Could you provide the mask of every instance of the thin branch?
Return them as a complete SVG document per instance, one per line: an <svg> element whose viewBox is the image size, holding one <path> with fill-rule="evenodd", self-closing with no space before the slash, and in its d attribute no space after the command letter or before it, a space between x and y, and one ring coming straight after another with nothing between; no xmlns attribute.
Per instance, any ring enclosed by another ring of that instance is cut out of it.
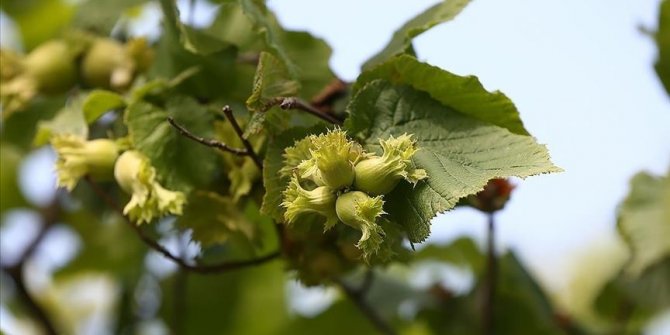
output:
<svg viewBox="0 0 670 335"><path fill-rule="evenodd" d="M57 221L60 214L60 209L58 201L58 195L56 195L52 203L47 207L42 210L42 217L43 223L37 235L25 249L16 264L2 269L12 278L18 294L28 310L42 327L47 334L52 335L57 334L55 326L46 312L33 298L25 284L24 272L24 268L27 261L33 254L46 235L49 230Z"/></svg>
<svg viewBox="0 0 670 335"><path fill-rule="evenodd" d="M241 156L245 156L250 155L248 151L244 149L235 148L228 145L222 142L212 139L206 139L202 137L195 135L174 120L173 117L168 117L167 119L170 125L176 129L181 135L187 138L204 145L226 152Z"/></svg>
<svg viewBox="0 0 670 335"><path fill-rule="evenodd" d="M347 283L340 279L335 279L334 281L361 312L375 327L381 334L388 335L396 335L396 332L374 309L365 299L365 296L370 286L373 276L372 277L373 271L368 271L364 280L363 285L358 289L351 287Z"/></svg>
<svg viewBox="0 0 670 335"><path fill-rule="evenodd" d="M244 132L239 125L233 114L233 112L230 106L224 106L222 110L223 113L231 124L234 130L246 149L246 152L249 157L251 157L257 167L262 171L263 167L262 161L259 157L255 152L251 144L244 136Z"/></svg>
<svg viewBox="0 0 670 335"><path fill-rule="evenodd" d="M279 105L279 107L285 110L294 109L304 111L321 119L333 124L338 125L342 125L344 122L329 114L323 113L319 110L315 108L308 103L294 97L288 97L286 98L277 98L274 102L273 100L274 105Z"/></svg>
<svg viewBox="0 0 670 335"><path fill-rule="evenodd" d="M487 264L486 275L484 285L484 301L482 307L482 333L485 335L489 335L494 334L495 330L494 316L497 274L497 257L495 251L495 222L493 213L488 213L487 255Z"/></svg>
<svg viewBox="0 0 670 335"><path fill-rule="evenodd" d="M279 257L282 253L278 250L257 258L237 261L229 261L216 264L190 264L185 260L173 254L167 249L154 240L149 236L138 226L130 221L120 208L108 194L103 191L91 178L87 177L85 179L97 195L111 208L115 210L118 214L122 216L129 227L134 230L143 242L152 249L175 263L187 271L204 274L218 273L259 265Z"/></svg>

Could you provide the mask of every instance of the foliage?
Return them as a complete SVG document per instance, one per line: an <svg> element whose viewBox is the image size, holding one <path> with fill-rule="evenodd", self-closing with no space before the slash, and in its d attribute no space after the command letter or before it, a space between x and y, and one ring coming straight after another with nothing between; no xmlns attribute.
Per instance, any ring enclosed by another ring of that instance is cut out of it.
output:
<svg viewBox="0 0 670 335"><path fill-rule="evenodd" d="M412 48L412 39L438 24L454 19L470 1L444 0L403 24L383 50L366 62L355 83L342 83L329 68L330 46L307 32L286 30L262 0L211 1L218 11L210 25L197 27L181 19L182 2L161 0L162 30L156 41L133 35L131 24L156 4L146 0L63 1L4 1L0 8L17 23L25 52L2 49L2 101L0 210L4 221L15 210L26 210L43 220L35 246L55 227L62 227L82 241L74 257L56 270L45 292L28 292L24 282L33 247L14 264L2 265L19 296L31 307L26 310L49 333L73 331L83 324L64 289L84 277L113 283L115 312L105 312L117 322L106 332L141 333L149 320L158 320L174 333L203 334L350 333L467 334L482 332L501 334L581 334L582 326L562 313L513 250L498 256L490 242L484 252L470 239L460 238L447 245L414 246L430 237L432 218L459 205L470 204L490 217L503 208L514 187L506 180L562 171L551 162L547 149L525 127L513 102L504 93L487 91L475 76L460 76L418 60ZM598 292L593 309L618 328L634 334L657 311L668 306L668 231L669 177L635 176L631 192L619 209L618 228L630 247L630 262ZM57 151L56 173L67 180L48 205L28 202L17 181L24 159L47 145ZM342 294L324 311L313 316L291 315L283 289L289 279L305 285L339 290ZM668 2L664 0L658 34L659 56L656 68L667 88L667 70ZM439 279L445 273L466 275L470 283L458 289ZM429 285L418 285L411 279L423 270L438 273ZM622 318L611 305L636 306ZM88 152L105 142L109 152ZM66 321L49 320L66 314Z"/></svg>

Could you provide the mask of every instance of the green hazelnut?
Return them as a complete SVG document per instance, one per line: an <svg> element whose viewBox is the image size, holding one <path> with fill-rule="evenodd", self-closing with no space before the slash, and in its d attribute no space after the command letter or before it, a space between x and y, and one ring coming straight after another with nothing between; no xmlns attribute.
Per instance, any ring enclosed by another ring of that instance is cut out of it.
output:
<svg viewBox="0 0 670 335"><path fill-rule="evenodd" d="M98 87L107 89L116 87L121 85L114 85L113 76L119 69L123 67L126 60L126 52L124 46L120 43L114 40L105 38L101 38L96 40L85 54L82 64L82 75L85 83L93 87ZM129 84L130 79L122 78L125 84Z"/></svg>
<svg viewBox="0 0 670 335"><path fill-rule="evenodd" d="M52 40L39 46L26 56L23 65L26 75L34 80L39 91L46 94L54 94L63 93L70 89L76 82L77 72L73 53L65 42L58 40Z"/></svg>
<svg viewBox="0 0 670 335"><path fill-rule="evenodd" d="M336 212L340 221L356 229L361 231L362 235L356 246L362 251L366 260L378 251L385 234L381 227L375 221L384 213L383 208L384 203L381 196L371 197L366 193L359 191L352 191L340 195L337 199L336 204Z"/></svg>

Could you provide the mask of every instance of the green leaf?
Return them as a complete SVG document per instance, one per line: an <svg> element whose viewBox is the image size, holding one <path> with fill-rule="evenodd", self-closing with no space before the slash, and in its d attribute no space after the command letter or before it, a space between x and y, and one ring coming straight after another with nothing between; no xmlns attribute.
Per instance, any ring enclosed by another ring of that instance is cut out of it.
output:
<svg viewBox="0 0 670 335"><path fill-rule="evenodd" d="M160 0L161 6L169 33L177 35L183 47L187 50L195 54L208 55L218 52L230 46L229 44L203 30L199 30L184 24L180 21L176 1L172 0Z"/></svg>
<svg viewBox="0 0 670 335"><path fill-rule="evenodd" d="M554 320L554 310L544 291L533 277L523 265L513 252L509 252L499 259L499 276L497 284L497 295L494 307L494 316L495 334L565 334Z"/></svg>
<svg viewBox="0 0 670 335"><path fill-rule="evenodd" d="M314 317L309 317L297 316L290 322L285 325L277 334L309 334L330 335L353 334L374 334L378 332L372 325L372 323L361 314L352 303L346 300L341 300L332 305L329 309Z"/></svg>
<svg viewBox="0 0 670 335"><path fill-rule="evenodd" d="M236 46L241 50L246 51L260 51L263 47L263 37L254 28L254 23L244 12L240 4L236 0L235 2L223 3L219 8L218 13L212 24L207 30L210 34L218 37L220 39Z"/></svg>
<svg viewBox="0 0 670 335"><path fill-rule="evenodd" d="M283 153L285 148L294 145L295 141L299 140L310 134L317 134L326 129L322 126L317 126L310 128L294 127L270 139L264 162L263 177L263 182L266 192L263 198L263 203L261 209L262 213L271 217L277 222L284 222L283 214L284 210L281 206L282 200L282 194L288 183L288 178L284 178L279 174L279 170L283 167L284 163Z"/></svg>
<svg viewBox="0 0 670 335"><path fill-rule="evenodd" d="M432 98L460 113L507 129L514 134L529 135L520 118L519 113L512 101L500 91L488 92L475 76L459 76L434 66L419 61L414 57L406 55L401 55L362 73L357 80L353 88L354 92L358 91L366 84L377 79L383 79L398 85L408 85L417 90L429 93Z"/></svg>
<svg viewBox="0 0 670 335"><path fill-rule="evenodd" d="M126 104L124 98L120 95L114 92L103 90L94 90L84 99L83 106L83 111L86 122L90 124L98 119L102 115L111 110L124 108Z"/></svg>
<svg viewBox="0 0 670 335"><path fill-rule="evenodd" d="M52 38L64 29L70 22L74 13L74 7L70 2L62 0L35 0L31 1L19 0L13 1L2 1L0 8L12 18L17 24L19 28L23 47L27 50L31 50L38 45Z"/></svg>
<svg viewBox="0 0 670 335"><path fill-rule="evenodd" d="M289 316L286 306L285 279L282 263L275 261L258 267L207 276L189 275L186 285L183 304L179 304L184 334L254 334L263 335L280 334L277 330ZM175 319L175 277L162 282L163 294L163 300L161 306L161 315L167 323Z"/></svg>
<svg viewBox="0 0 670 335"><path fill-rule="evenodd" d="M212 192L199 191L192 194L182 216L178 218L177 225L183 229L192 229L192 238L200 243L204 247L227 242L231 242L238 248L245 248L253 251L253 245L257 240L258 234L257 227L249 220L244 215L236 205L231 198L221 196Z"/></svg>
<svg viewBox="0 0 670 335"><path fill-rule="evenodd" d="M630 274L637 276L650 266L670 255L670 176L657 177L643 172L634 176L630 183L631 187L630 192L619 208L617 228L632 252L632 257L627 267Z"/></svg>
<svg viewBox="0 0 670 335"><path fill-rule="evenodd" d="M56 96L58 97L48 98L39 97L30 101L25 110L10 115L7 119L3 120L2 130L0 133L0 139L5 143L11 143L15 145L23 151L30 150L34 140L38 129L38 124L53 118L63 107L66 101L64 97Z"/></svg>
<svg viewBox="0 0 670 335"><path fill-rule="evenodd" d="M656 71L668 94L670 94L670 1L665 0L661 2L659 13L659 17L658 30L656 34L656 40L658 48L658 58L655 67Z"/></svg>
<svg viewBox="0 0 670 335"><path fill-rule="evenodd" d="M240 0L241 5L244 12L254 25L259 33L265 36L265 40L268 47L277 57L283 61L288 71L292 76L296 76L298 72L297 67L291 58L283 44L282 38L283 30L274 15L266 6L264 0Z"/></svg>
<svg viewBox="0 0 670 335"><path fill-rule="evenodd" d="M15 146L10 143L3 142L0 146L0 213L4 213L8 209L25 206L27 203L18 185L18 169L22 159L20 150Z"/></svg>
<svg viewBox="0 0 670 335"><path fill-rule="evenodd" d="M112 30L124 12L134 6L138 6L148 1L146 0L86 0L77 7L73 22L73 26L86 30L93 31L99 35L105 36L110 34Z"/></svg>
<svg viewBox="0 0 670 335"><path fill-rule="evenodd" d="M398 54L405 53L411 49L411 42L413 38L426 31L438 24L449 21L459 14L463 8L469 4L470 0L445 0L440 3L435 5L408 21L398 30L394 34L391 40L384 49L374 56L363 65L363 69L368 69Z"/></svg>
<svg viewBox="0 0 670 335"><path fill-rule="evenodd" d="M150 158L152 164L157 170L160 179L168 189L187 192L196 187L204 186L211 180L216 164L216 155L213 149L205 147L182 136L167 123L168 116L172 116L176 121L194 133L207 138L211 138L213 134L213 117L206 109L191 98L183 96L173 96L167 101L165 109L140 100L132 104L126 109L125 121L128 127L130 137L135 147Z"/></svg>
<svg viewBox="0 0 670 335"><path fill-rule="evenodd" d="M472 239L463 237L456 240L447 246L429 245L417 252L414 258L415 261L433 260L443 262L450 263L459 266L468 266L477 275L481 275L484 271L485 258L475 243Z"/></svg>
<svg viewBox="0 0 670 335"><path fill-rule="evenodd" d="M418 91L408 86L396 86L382 80L372 82L360 90L347 108L351 114L344 124L350 135L359 139L369 151L380 152L379 139L386 139L390 135L413 134L420 149L414 156L412 160L415 165L426 170L428 178L413 187L408 183L401 183L387 198L387 209L391 219L404 226L411 242L421 242L430 234L430 220L436 215L454 207L460 198L481 191L489 179L516 176L522 178L537 174L562 171L551 163L547 150L532 137L514 134L503 128L468 117L434 100L426 93Z"/></svg>
<svg viewBox="0 0 670 335"><path fill-rule="evenodd" d="M98 211L92 211L82 209L75 212L67 213L63 219L67 225L79 234L82 244L79 252L71 262L57 271L56 276L64 276L86 271L103 271L112 273L130 280L137 280L142 272L144 263L144 255L147 249L133 231L128 228L122 218L115 214L108 215Z"/></svg>
<svg viewBox="0 0 670 335"><path fill-rule="evenodd" d="M49 142L53 135L62 134L70 134L79 136L85 139L88 137L88 125L86 122L83 111L83 104L84 100L83 96L77 96L69 101L55 116L51 121L40 121L32 144L36 146L41 146Z"/></svg>
<svg viewBox="0 0 670 335"><path fill-rule="evenodd" d="M283 35L283 41L287 54L295 62L297 69L297 79L299 80L301 87L299 96L309 101L322 91L322 90L336 78L329 65L332 50L324 40L317 38L306 32L285 31Z"/></svg>
<svg viewBox="0 0 670 335"><path fill-rule="evenodd" d="M300 82L302 89L299 96L305 99L310 99L318 93L335 78L329 66L329 60L331 53L331 49L324 41L304 32L285 31L279 24L276 18L261 0L241 0L243 10L259 32L264 35L267 46L274 55L284 63L291 78L296 79Z"/></svg>
<svg viewBox="0 0 670 335"><path fill-rule="evenodd" d="M282 62L271 54L266 52L261 52L260 59L257 67L251 96L247 99L246 104L249 109L254 112L258 112L262 110L265 105L273 98L280 97L292 96L297 94L299 87L299 83L291 79L287 69Z"/></svg>

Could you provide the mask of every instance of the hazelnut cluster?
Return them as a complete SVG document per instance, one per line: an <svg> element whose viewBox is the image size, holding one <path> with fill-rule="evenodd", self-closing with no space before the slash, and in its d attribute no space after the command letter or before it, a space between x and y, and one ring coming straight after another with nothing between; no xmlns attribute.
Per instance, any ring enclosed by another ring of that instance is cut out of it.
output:
<svg viewBox="0 0 670 335"><path fill-rule="evenodd" d="M280 170L280 174L291 179L283 193L284 218L287 225L299 224L303 217L308 214L316 214L324 218L324 230L327 231L340 222L360 231L361 236L356 246L360 249L366 261L378 251L384 240L385 232L377 222L385 212L383 196L392 191L402 179L414 184L427 177L425 170L415 168L410 160L417 150L411 135L406 134L379 140L383 152L381 156L367 152L357 143L347 138L345 130L335 129L324 134L307 136L284 150L284 167Z"/></svg>

